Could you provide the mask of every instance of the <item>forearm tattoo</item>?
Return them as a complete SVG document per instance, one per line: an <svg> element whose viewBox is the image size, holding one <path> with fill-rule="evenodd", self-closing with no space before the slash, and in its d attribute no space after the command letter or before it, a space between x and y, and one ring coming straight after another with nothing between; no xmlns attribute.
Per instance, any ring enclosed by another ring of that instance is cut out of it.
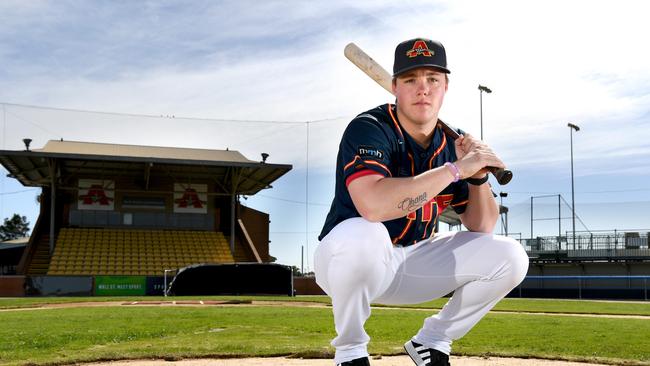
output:
<svg viewBox="0 0 650 366"><path fill-rule="evenodd" d="M424 192L420 195L412 198L410 197L404 198L398 205L399 209L406 212L410 212L420 207L427 202L427 194L428 193Z"/></svg>

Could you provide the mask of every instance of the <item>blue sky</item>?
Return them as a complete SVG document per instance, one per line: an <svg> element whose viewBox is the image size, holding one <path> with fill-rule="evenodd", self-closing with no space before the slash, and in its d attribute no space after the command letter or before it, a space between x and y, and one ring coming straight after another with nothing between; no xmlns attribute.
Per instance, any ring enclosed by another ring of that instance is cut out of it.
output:
<svg viewBox="0 0 650 366"><path fill-rule="evenodd" d="M493 189L510 193L503 203L511 207L510 231L530 235L530 196L561 194L570 203L569 121L582 127L574 136L576 211L589 230L650 229L650 52L645 45L650 26L646 19L650 6L645 1L620 1L614 6L608 1L340 1L199 1L187 2L11 1L0 2L0 149L20 149L22 137L32 137L35 149L54 139L239 150L255 161L261 152L270 152L272 162L293 164L295 170L257 197L250 197L244 204L271 213L271 252L283 263L300 265L300 246L307 243L312 253L333 192L334 161L341 132L355 114L393 99L341 56L344 45L353 41L390 70L395 44L420 35L442 41L447 50L451 79L441 118L475 135L480 135L478 83L488 86L495 92L483 97L484 136L516 174L510 185ZM26 189L3 175L0 179L0 217L19 212L36 221L35 191ZM557 217L556 198L535 200L535 211L541 217ZM557 220L535 222L535 235L554 235L557 231ZM561 226L569 230L570 220L564 219ZM309 206L305 206L307 181Z"/></svg>

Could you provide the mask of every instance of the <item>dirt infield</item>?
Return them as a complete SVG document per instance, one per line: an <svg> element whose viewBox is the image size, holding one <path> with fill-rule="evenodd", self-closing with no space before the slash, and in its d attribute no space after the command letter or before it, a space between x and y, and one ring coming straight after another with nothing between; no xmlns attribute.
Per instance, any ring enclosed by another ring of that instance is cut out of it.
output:
<svg viewBox="0 0 650 366"><path fill-rule="evenodd" d="M174 361L152 360L140 360L108 362L85 364L87 366L156 366L160 365L169 366L264 366L270 365L277 366L332 366L334 361L326 359L302 359L280 358L239 358L237 359L201 359ZM562 361L531 359L503 358L492 357L488 358L466 357L451 357L451 364L454 366L596 366L604 364L592 364ZM372 366L412 366L413 363L408 356L391 356L371 360Z"/></svg>

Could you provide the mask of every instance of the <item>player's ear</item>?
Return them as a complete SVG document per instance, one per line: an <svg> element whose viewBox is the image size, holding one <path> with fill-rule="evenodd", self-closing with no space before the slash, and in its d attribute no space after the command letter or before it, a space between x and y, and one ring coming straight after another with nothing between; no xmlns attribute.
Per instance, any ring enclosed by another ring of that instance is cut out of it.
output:
<svg viewBox="0 0 650 366"><path fill-rule="evenodd" d="M394 95L396 92L396 88L397 78L393 77L392 79L391 88Z"/></svg>

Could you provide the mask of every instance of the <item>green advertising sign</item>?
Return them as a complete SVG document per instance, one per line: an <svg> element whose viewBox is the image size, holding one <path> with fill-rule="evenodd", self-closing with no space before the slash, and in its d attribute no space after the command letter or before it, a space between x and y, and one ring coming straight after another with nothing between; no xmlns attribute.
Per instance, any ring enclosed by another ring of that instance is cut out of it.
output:
<svg viewBox="0 0 650 366"><path fill-rule="evenodd" d="M141 296L146 294L146 277L142 276L95 276L95 296L117 296L126 295L133 296L131 295Z"/></svg>

